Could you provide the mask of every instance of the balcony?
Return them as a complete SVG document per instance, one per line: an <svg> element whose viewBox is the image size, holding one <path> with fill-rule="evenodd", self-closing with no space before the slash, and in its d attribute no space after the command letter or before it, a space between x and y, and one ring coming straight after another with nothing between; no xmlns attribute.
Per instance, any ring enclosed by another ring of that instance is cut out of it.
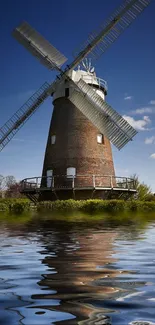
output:
<svg viewBox="0 0 155 325"><path fill-rule="evenodd" d="M81 78L82 79L87 83L90 84L95 85L99 87L99 89L103 89L101 88L105 89L105 90L107 94L108 89L108 85L106 81L102 79L97 77L94 75L82 75Z"/></svg>
<svg viewBox="0 0 155 325"><path fill-rule="evenodd" d="M84 190L88 189L103 190L115 190L128 191L132 191L136 192L135 180L130 178L124 177L120 177L97 175L78 175L74 176L70 175L69 176L63 175L58 175L51 177L39 177L27 178L22 181L22 192L31 191L42 191L65 190Z"/></svg>

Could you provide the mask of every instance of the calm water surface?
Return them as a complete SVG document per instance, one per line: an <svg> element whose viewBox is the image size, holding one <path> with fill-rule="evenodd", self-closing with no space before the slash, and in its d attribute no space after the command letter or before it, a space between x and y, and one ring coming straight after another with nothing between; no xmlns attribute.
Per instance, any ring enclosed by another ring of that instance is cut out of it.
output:
<svg viewBox="0 0 155 325"><path fill-rule="evenodd" d="M35 324L39 325L62 324L93 324L120 325L155 324L155 223L151 221L142 226L140 222L121 223L100 221L83 223L69 223L62 221L57 222L53 220L39 221L35 219L24 222L12 222L4 220L0 222L0 325L15 325L19 324L30 325Z"/></svg>

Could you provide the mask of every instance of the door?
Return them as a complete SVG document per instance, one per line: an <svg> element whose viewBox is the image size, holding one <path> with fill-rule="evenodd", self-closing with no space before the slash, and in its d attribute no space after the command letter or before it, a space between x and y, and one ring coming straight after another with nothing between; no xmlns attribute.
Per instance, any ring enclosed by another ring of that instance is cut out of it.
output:
<svg viewBox="0 0 155 325"><path fill-rule="evenodd" d="M53 170L47 170L47 174L46 172L47 178L47 187L50 188L52 187L52 182L53 174Z"/></svg>

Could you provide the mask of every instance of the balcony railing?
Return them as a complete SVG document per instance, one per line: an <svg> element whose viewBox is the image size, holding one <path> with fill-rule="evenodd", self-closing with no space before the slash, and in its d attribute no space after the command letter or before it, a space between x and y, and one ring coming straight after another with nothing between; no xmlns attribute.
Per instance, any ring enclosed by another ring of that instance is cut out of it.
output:
<svg viewBox="0 0 155 325"><path fill-rule="evenodd" d="M98 85L99 87L100 88L104 88L107 92L108 90L108 85L106 81L105 80L92 75L82 75L81 77L86 83Z"/></svg>
<svg viewBox="0 0 155 325"><path fill-rule="evenodd" d="M22 189L23 191L44 190L52 190L71 189L75 190L88 189L119 189L123 191L124 190L136 190L135 181L135 180L130 178L124 177L120 177L96 175L78 175L74 176L70 175L58 175L56 176L47 176L39 177L27 178L22 181Z"/></svg>

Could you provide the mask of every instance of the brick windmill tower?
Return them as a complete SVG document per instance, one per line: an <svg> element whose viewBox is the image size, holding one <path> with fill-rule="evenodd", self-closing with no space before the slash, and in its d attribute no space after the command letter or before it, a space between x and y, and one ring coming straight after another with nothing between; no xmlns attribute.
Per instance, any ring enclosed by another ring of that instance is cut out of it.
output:
<svg viewBox="0 0 155 325"><path fill-rule="evenodd" d="M65 63L67 59L27 23L23 23L13 31L14 37L34 55L44 65L48 68L57 70L59 74L56 79L52 84L44 83L40 89L24 104L0 130L0 149L1 151L21 127L44 101L49 96L53 96L53 101L54 109L49 132L43 168L42 176L32 180L27 179L23 181L24 187L24 191L29 194L38 192L41 199L71 198L104 197L108 189L120 189L120 191L133 189L127 180L116 180L110 142L112 142L119 150L125 146L137 133L129 123L121 116L104 100L107 93L107 85L105 81L97 77L90 61L85 58L89 56L96 59L107 50L107 49L132 22L149 4L152 0L126 0L101 27L97 32L90 35L87 41L83 44L75 55L74 61L62 70L61 66Z"/></svg>
<svg viewBox="0 0 155 325"><path fill-rule="evenodd" d="M75 187L79 186L88 187L92 185L93 180L93 176L96 176L97 183L108 187L110 183L110 180L108 176L115 177L111 146L110 142L88 118L70 101L69 97L72 92L72 85L65 81L56 89L53 95L53 101L54 109L50 127L45 155L43 170L43 176L49 176L47 186L51 187L52 177L55 176L55 185L56 185L65 189L71 184L74 176L74 183ZM72 70L71 79L76 83L81 79L88 85L104 100L107 93L107 84L104 80L97 78L94 69L91 65L91 61L86 59L82 66L82 70L79 65L78 70ZM80 197L85 197L85 191L80 192ZM65 191L66 199L69 194Z"/></svg>

